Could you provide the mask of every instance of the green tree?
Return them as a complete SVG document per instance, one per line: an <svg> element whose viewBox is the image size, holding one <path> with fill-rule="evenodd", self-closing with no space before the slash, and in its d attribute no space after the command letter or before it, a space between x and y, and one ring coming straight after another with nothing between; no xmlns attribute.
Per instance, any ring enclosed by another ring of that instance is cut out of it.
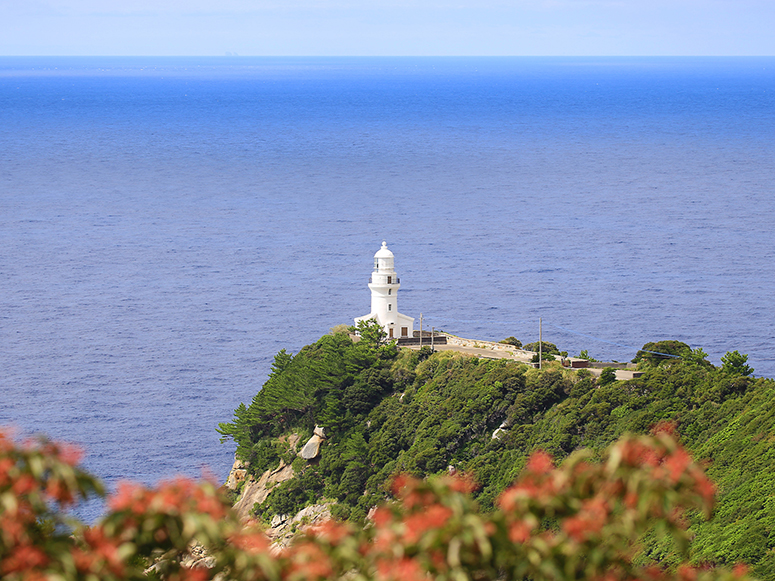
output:
<svg viewBox="0 0 775 581"><path fill-rule="evenodd" d="M616 381L616 375L615 368L607 367L602 370L600 377L599 383L602 387Z"/></svg>
<svg viewBox="0 0 775 581"><path fill-rule="evenodd" d="M666 362L679 360L691 354L692 350L688 344L675 340L665 340L661 341L645 343L642 349L638 351L632 363L643 363L649 366L656 366Z"/></svg>
<svg viewBox="0 0 775 581"><path fill-rule="evenodd" d="M279 375L288 367L291 362L293 357L292 354L287 353L286 349L282 348L275 356L272 364L271 369L269 376L271 378L275 377Z"/></svg>
<svg viewBox="0 0 775 581"><path fill-rule="evenodd" d="M708 355L700 346L696 349L691 351L683 357L688 362L693 364L705 366L707 367L711 365L707 360Z"/></svg>
<svg viewBox="0 0 775 581"><path fill-rule="evenodd" d="M353 327L350 329L360 337L362 341L373 349L376 349L386 344L387 334L379 323L374 319L365 320L361 320Z"/></svg>
<svg viewBox="0 0 775 581"><path fill-rule="evenodd" d="M734 351L728 352L721 358L722 364L721 372L732 375L750 376L755 370L747 364L748 356L747 354L741 354L736 350Z"/></svg>
<svg viewBox="0 0 775 581"><path fill-rule="evenodd" d="M550 342L542 341L541 343L540 341L542 354L545 355L549 354L560 355L560 351L556 345ZM523 348L524 350L538 352L539 350L539 342L527 343Z"/></svg>
<svg viewBox="0 0 775 581"><path fill-rule="evenodd" d="M515 336L511 336L507 338L500 341L499 342L499 343L512 345L518 348L522 348L522 342L514 337Z"/></svg>

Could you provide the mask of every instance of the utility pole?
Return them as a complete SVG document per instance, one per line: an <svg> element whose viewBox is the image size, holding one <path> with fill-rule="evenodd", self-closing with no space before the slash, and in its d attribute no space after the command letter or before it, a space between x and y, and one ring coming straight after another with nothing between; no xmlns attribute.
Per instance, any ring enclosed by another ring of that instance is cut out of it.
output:
<svg viewBox="0 0 775 581"><path fill-rule="evenodd" d="M420 340L419 345L420 349L422 348L423 328L423 316L421 312L420 317Z"/></svg>
<svg viewBox="0 0 775 581"><path fill-rule="evenodd" d="M542 369L542 318L539 318L539 369Z"/></svg>
<svg viewBox="0 0 775 581"><path fill-rule="evenodd" d="M432 327L431 342L431 347L432 353L434 350L434 341L435 331L435 327Z"/></svg>

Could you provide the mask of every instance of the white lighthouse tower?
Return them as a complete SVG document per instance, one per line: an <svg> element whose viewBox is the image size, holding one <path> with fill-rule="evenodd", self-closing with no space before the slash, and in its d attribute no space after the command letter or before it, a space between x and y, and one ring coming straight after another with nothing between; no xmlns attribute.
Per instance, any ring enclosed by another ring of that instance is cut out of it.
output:
<svg viewBox="0 0 775 581"><path fill-rule="evenodd" d="M384 240L381 248L374 256L374 269L370 278L368 286L371 291L371 313L355 319L356 324L361 320L366 321L373 318L383 327L389 338L413 337L413 326L414 318L399 313L397 309L397 293L401 284L394 267L394 255L387 247Z"/></svg>

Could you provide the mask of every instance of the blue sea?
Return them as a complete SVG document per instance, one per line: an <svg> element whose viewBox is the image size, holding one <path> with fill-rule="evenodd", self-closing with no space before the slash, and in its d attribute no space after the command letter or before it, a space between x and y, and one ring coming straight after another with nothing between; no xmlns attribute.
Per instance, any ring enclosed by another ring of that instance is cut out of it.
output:
<svg viewBox="0 0 775 581"><path fill-rule="evenodd" d="M0 62L0 424L79 443L87 449L86 467L112 484L127 478L149 483L178 474L197 476L206 469L223 481L232 463L233 445L220 443L215 428L260 389L277 350L297 351L337 325L369 312L372 257L385 239L395 255L401 282L398 309L430 326L470 338L536 340L541 317L544 338L574 355L584 348L597 359L626 361L646 342L674 338L705 350L714 364L730 349L747 353L756 375L775 376L775 58L2 58ZM93 519L100 507L92 505L84 516Z"/></svg>

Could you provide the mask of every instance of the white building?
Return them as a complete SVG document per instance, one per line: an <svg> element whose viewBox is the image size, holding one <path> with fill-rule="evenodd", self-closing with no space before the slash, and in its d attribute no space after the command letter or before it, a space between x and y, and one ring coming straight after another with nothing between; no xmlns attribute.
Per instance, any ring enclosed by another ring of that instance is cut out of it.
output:
<svg viewBox="0 0 775 581"><path fill-rule="evenodd" d="M385 330L389 338L413 337L413 326L414 318L399 313L397 307L397 293L401 284L394 267L394 255L387 247L385 240L381 248L374 256L374 269L370 278L368 286L371 291L371 312L367 315L355 319L356 324L361 320L366 321L374 318Z"/></svg>

